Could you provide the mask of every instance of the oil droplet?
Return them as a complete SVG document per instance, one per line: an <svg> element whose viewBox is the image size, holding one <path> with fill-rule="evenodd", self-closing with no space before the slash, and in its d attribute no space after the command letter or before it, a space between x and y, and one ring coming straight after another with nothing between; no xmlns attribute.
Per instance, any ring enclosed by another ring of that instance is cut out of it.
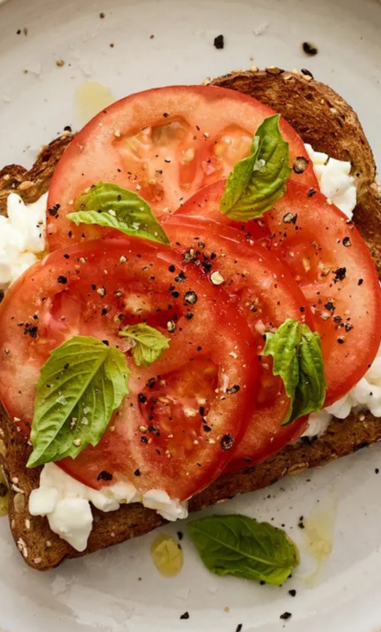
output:
<svg viewBox="0 0 381 632"><path fill-rule="evenodd" d="M93 81L85 81L77 87L74 96L74 114L80 124L83 125L86 123L103 109L115 101L115 100L109 88L100 83Z"/></svg>
<svg viewBox="0 0 381 632"><path fill-rule="evenodd" d="M8 512L8 508L9 494L8 489L4 475L2 470L0 467L0 517L6 516Z"/></svg>
<svg viewBox="0 0 381 632"><path fill-rule="evenodd" d="M331 554L333 549L334 537L334 530L336 518L338 499L331 489L331 497L326 499L322 505L308 516L304 516L303 521L304 526L303 535L303 541L299 548L308 555L312 563L312 569L305 573L299 575L299 577L306 585L311 587L315 586L321 581L325 565Z"/></svg>
<svg viewBox="0 0 381 632"><path fill-rule="evenodd" d="M183 564L183 552L181 547L177 540L166 534L160 534L154 541L151 546L151 557L156 567L161 574L166 577L174 577L181 571Z"/></svg>

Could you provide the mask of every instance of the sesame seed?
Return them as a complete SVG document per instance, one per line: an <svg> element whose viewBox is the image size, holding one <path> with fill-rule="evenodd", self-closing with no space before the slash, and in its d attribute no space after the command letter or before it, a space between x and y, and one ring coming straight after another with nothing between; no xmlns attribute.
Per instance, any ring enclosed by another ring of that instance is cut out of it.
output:
<svg viewBox="0 0 381 632"><path fill-rule="evenodd" d="M225 280L221 273L217 270L211 274L210 279L213 285L217 286L222 285L225 281Z"/></svg>

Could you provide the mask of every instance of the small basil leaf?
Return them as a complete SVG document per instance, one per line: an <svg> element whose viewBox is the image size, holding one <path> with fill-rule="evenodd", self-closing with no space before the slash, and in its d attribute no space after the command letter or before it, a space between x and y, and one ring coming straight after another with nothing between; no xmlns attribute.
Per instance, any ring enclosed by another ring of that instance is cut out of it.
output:
<svg viewBox="0 0 381 632"><path fill-rule="evenodd" d="M135 193L115 184L99 182L78 198L75 204L75 212L69 213L66 217L77 225L82 224L93 224L115 229L127 235L139 237L169 245L169 239L158 221L153 214L149 204Z"/></svg>
<svg viewBox="0 0 381 632"><path fill-rule="evenodd" d="M266 211L273 207L274 203L285 194L287 181L291 172L289 165L289 144L283 139L279 127L280 115L274 115L265 119L258 128L254 137L250 156L236 163L232 173L228 177L225 187L225 191L220 203L220 211L233 220L246 222L263 216Z"/></svg>
<svg viewBox="0 0 381 632"><path fill-rule="evenodd" d="M288 414L281 425L286 425L307 414L321 409L325 400L326 384L320 338L318 334L311 332L308 326L292 319L288 319L273 333L267 333L264 354L273 356L273 374L278 375L282 378L287 396L291 399Z"/></svg>
<svg viewBox="0 0 381 632"><path fill-rule="evenodd" d="M143 323L132 326L129 326L120 331L119 335L131 338L135 343L132 349L132 355L137 366L150 366L153 362L159 358L164 349L168 349L170 340L155 328L151 327L144 323Z"/></svg>
<svg viewBox="0 0 381 632"><path fill-rule="evenodd" d="M285 581L299 562L299 555L296 547L283 530L274 527L266 522L260 523L253 519L240 515L230 515L220 516L216 515L192 521L188 525L190 536L198 551L205 566L213 573L220 576L229 574L239 578L257 581L264 581L270 584L279 585Z"/></svg>
<svg viewBox="0 0 381 632"><path fill-rule="evenodd" d="M76 336L56 348L42 368L40 379L37 384L31 435L33 450L26 466L32 467L53 461L57 461L69 456L74 458L89 444L94 446L98 444L105 431L114 411L119 407L128 390L127 381L129 372L124 355L114 347L108 347L95 338Z"/></svg>

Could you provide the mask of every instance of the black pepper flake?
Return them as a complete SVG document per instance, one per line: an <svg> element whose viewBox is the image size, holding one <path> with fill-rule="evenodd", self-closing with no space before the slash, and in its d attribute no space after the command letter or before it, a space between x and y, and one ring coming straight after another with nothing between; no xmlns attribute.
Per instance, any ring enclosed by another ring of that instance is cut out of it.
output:
<svg viewBox="0 0 381 632"><path fill-rule="evenodd" d="M238 624L236 630L236 632L241 632L243 627L243 625L242 624Z"/></svg>
<svg viewBox="0 0 381 632"><path fill-rule="evenodd" d="M187 320L191 320L193 318L194 314L192 313L187 313L185 316L185 317Z"/></svg>
<svg viewBox="0 0 381 632"><path fill-rule="evenodd" d="M182 271L174 278L175 282L177 282L181 283L185 281L186 277L185 273Z"/></svg>
<svg viewBox="0 0 381 632"><path fill-rule="evenodd" d="M109 346L109 342L106 338L105 340L102 340L102 342L105 346Z"/></svg>
<svg viewBox="0 0 381 632"><path fill-rule="evenodd" d="M148 438L144 436L141 437L141 442L146 443L144 444L148 444Z"/></svg>
<svg viewBox="0 0 381 632"><path fill-rule="evenodd" d="M346 332L348 332L352 330L353 329L353 325L350 323L346 323L344 327Z"/></svg>
<svg viewBox="0 0 381 632"><path fill-rule="evenodd" d="M101 316L103 316L107 315L108 311L107 308L102 308L101 312Z"/></svg>
<svg viewBox="0 0 381 632"><path fill-rule="evenodd" d="M179 298L180 295L178 291L174 290L176 291L171 292L172 297L176 298L175 299Z"/></svg>
<svg viewBox="0 0 381 632"><path fill-rule="evenodd" d="M345 247L350 247L351 245L351 241L349 237L345 237L342 242Z"/></svg>
<svg viewBox="0 0 381 632"><path fill-rule="evenodd" d="M214 45L216 49L223 49L224 47L224 36L221 34L214 38Z"/></svg>
<svg viewBox="0 0 381 632"><path fill-rule="evenodd" d="M363 279L359 279L358 284L358 286L361 286L363 283L364 282Z"/></svg>
<svg viewBox="0 0 381 632"><path fill-rule="evenodd" d="M164 111L163 116L164 118L168 118L169 117L169 113L165 112Z"/></svg>
<svg viewBox="0 0 381 632"><path fill-rule="evenodd" d="M296 590L294 589L292 589L287 592L293 597L297 596L296 595Z"/></svg>
<svg viewBox="0 0 381 632"><path fill-rule="evenodd" d="M147 402L147 398L143 393L139 393L138 395L138 399L140 403L144 403L143 404Z"/></svg>
<svg viewBox="0 0 381 632"><path fill-rule="evenodd" d="M211 432L212 430L212 429L209 425L205 424L203 426L204 431L207 432Z"/></svg>
<svg viewBox="0 0 381 632"><path fill-rule="evenodd" d="M168 269L171 273L175 272L176 268L175 265L170 265Z"/></svg>
<svg viewBox="0 0 381 632"><path fill-rule="evenodd" d="M340 335L337 339L337 342L340 344L344 344L345 340L345 338L341 336Z"/></svg>
<svg viewBox="0 0 381 632"><path fill-rule="evenodd" d="M303 520L303 516L301 516L298 523L298 527L301 529L304 529L305 527Z"/></svg>
<svg viewBox="0 0 381 632"><path fill-rule="evenodd" d="M290 212L288 213L286 213L283 217L283 222L287 224L291 223L295 225L295 224L297 220L297 214L294 214Z"/></svg>
<svg viewBox="0 0 381 632"><path fill-rule="evenodd" d="M309 160L302 156L298 156L295 160L293 166L293 171L298 174L300 174L304 172L307 167L309 163Z"/></svg>
<svg viewBox="0 0 381 632"><path fill-rule="evenodd" d="M60 208L60 204L55 204L55 205L48 209L48 212L50 216L54 217L57 215L58 211Z"/></svg>
<svg viewBox="0 0 381 632"><path fill-rule="evenodd" d="M291 618L292 617L292 613L288 612L284 612L281 616L280 614L280 619L287 620Z"/></svg>
<svg viewBox="0 0 381 632"><path fill-rule="evenodd" d="M302 74L306 76L310 76L313 79L314 78L312 72L305 68L302 68L301 71Z"/></svg>
<svg viewBox="0 0 381 632"><path fill-rule="evenodd" d="M309 198L316 194L317 191L315 189L311 188L308 193L307 195Z"/></svg>
<svg viewBox="0 0 381 632"><path fill-rule="evenodd" d="M26 323L24 331L24 335L28 335L28 334L33 338L37 338L38 327L34 325L30 325L29 323Z"/></svg>
<svg viewBox="0 0 381 632"><path fill-rule="evenodd" d="M230 434L225 434L221 439L220 443L223 451L227 451L231 449L233 447L234 443L234 439L232 435Z"/></svg>
<svg viewBox="0 0 381 632"><path fill-rule="evenodd" d="M180 616L180 620L184 620L189 619L190 616L188 612L186 612Z"/></svg>
<svg viewBox="0 0 381 632"><path fill-rule="evenodd" d="M317 47L312 44L308 42L303 42L302 46L304 53L310 56L315 56L318 52L318 51Z"/></svg>
<svg viewBox="0 0 381 632"><path fill-rule="evenodd" d="M155 378L150 378L147 383L147 386L152 389L153 388L154 388L156 382Z"/></svg>
<svg viewBox="0 0 381 632"><path fill-rule="evenodd" d="M343 281L346 276L346 269L345 267L341 267L333 271L334 276L335 274L334 283L336 283L339 281Z"/></svg>
<svg viewBox="0 0 381 632"><path fill-rule="evenodd" d="M188 263L196 258L196 254L193 248L190 249L184 253L183 260L184 264Z"/></svg>
<svg viewBox="0 0 381 632"><path fill-rule="evenodd" d="M113 478L113 474L110 473L104 470L102 471L101 471L97 477L97 481L101 481L102 480L107 481L111 481Z"/></svg>
<svg viewBox="0 0 381 632"><path fill-rule="evenodd" d="M379 472L379 468L375 468L375 474L378 474Z"/></svg>
<svg viewBox="0 0 381 632"><path fill-rule="evenodd" d="M193 291L189 291L185 294L184 298L184 302L188 304L192 304L192 305L196 303L198 299L197 294Z"/></svg>
<svg viewBox="0 0 381 632"><path fill-rule="evenodd" d="M134 471L134 475L136 476L140 476L141 474L139 469L137 469Z"/></svg>
<svg viewBox="0 0 381 632"><path fill-rule="evenodd" d="M240 386L239 385L235 385L230 388L226 389L226 393L229 395L231 395L235 394L240 390Z"/></svg>
<svg viewBox="0 0 381 632"><path fill-rule="evenodd" d="M182 542L183 537L183 533L180 531L177 532L177 536L180 542L181 540Z"/></svg>
<svg viewBox="0 0 381 632"><path fill-rule="evenodd" d="M69 254L65 254L62 256L66 259L69 259L70 257L70 255Z"/></svg>
<svg viewBox="0 0 381 632"><path fill-rule="evenodd" d="M65 276L61 275L57 278L58 283L62 284L66 284L67 282L67 278Z"/></svg>
<svg viewBox="0 0 381 632"><path fill-rule="evenodd" d="M335 309L335 307L332 301L328 301L324 306L325 309L329 311L334 311Z"/></svg>
<svg viewBox="0 0 381 632"><path fill-rule="evenodd" d="M72 127L70 125L66 125L64 128L64 131L69 132L71 133L72 131Z"/></svg>

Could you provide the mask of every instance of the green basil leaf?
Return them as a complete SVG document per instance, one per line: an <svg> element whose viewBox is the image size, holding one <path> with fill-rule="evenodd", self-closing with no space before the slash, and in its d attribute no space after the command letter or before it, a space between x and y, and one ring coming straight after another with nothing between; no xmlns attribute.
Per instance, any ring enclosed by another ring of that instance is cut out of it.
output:
<svg viewBox="0 0 381 632"><path fill-rule="evenodd" d="M263 216L265 212L273 207L274 203L285 194L287 181L291 172L289 165L289 143L283 139L279 127L280 115L274 115L265 119L258 128L254 137L250 156L236 163L232 173L228 177L225 187L225 191L220 203L220 211L232 220L246 222Z"/></svg>
<svg viewBox="0 0 381 632"><path fill-rule="evenodd" d="M78 198L75 204L75 212L69 213L66 217L77 225L82 223L100 225L118 230L127 235L139 237L169 245L169 240L161 225L153 214L149 204L135 193L112 183L99 182Z"/></svg>
<svg viewBox="0 0 381 632"><path fill-rule="evenodd" d="M299 555L296 547L283 530L274 527L266 522L260 523L253 519L240 515L228 515L220 516L216 515L192 521L188 524L190 536L198 551L205 566L213 573L220 576L230 574L240 578L258 581L264 581L270 584L279 585L285 581L299 562Z"/></svg>
<svg viewBox="0 0 381 632"><path fill-rule="evenodd" d="M31 435L33 447L27 466L32 467L53 461L57 461L69 456L74 458L89 444L94 446L98 444L105 431L114 411L119 407L128 390L127 381L129 372L124 355L114 347L109 347L93 337L76 336L56 348L42 368L40 379L37 384Z"/></svg>
<svg viewBox="0 0 381 632"><path fill-rule="evenodd" d="M159 358L163 350L169 348L169 338L165 336L158 330L143 323L132 326L129 326L120 331L119 335L131 338L135 343L132 349L132 355L137 366L150 366L153 362Z"/></svg>
<svg viewBox="0 0 381 632"><path fill-rule="evenodd" d="M273 333L267 333L264 354L273 356L273 374L278 375L282 378L287 396L291 399L288 414L281 425L286 425L307 414L321 409L325 400L326 384L320 338L317 332L312 333L308 326L292 319L288 319Z"/></svg>

